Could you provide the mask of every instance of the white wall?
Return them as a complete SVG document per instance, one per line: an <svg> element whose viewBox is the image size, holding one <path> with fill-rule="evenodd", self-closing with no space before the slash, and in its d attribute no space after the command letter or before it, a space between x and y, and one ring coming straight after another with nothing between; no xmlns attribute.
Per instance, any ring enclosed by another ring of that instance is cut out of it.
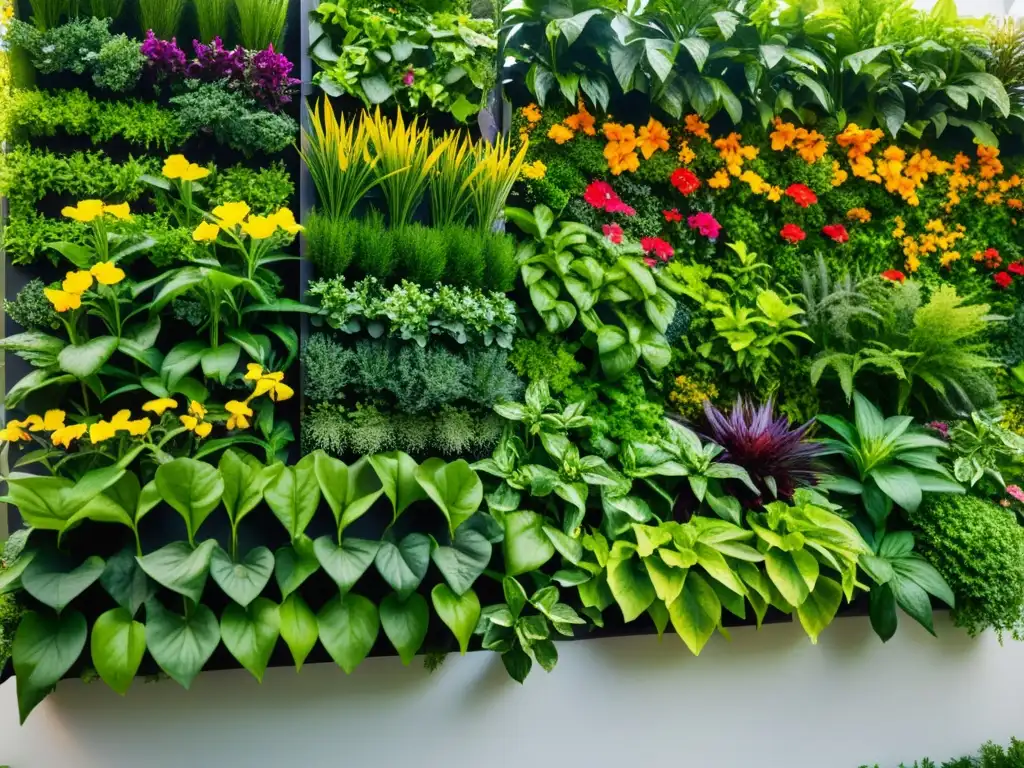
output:
<svg viewBox="0 0 1024 768"><path fill-rule="evenodd" d="M1024 643L999 646L993 635L971 640L941 617L937 641L904 618L897 636L883 647L863 618L840 619L813 647L793 624L735 630L731 643L716 637L698 660L691 657L676 638L630 638L560 644L561 661L550 676L536 669L523 688L508 680L498 658L486 652L451 658L431 677L417 659L408 670L395 658L369 660L349 678L332 665L270 670L262 687L243 671L203 674L188 693L172 682L136 684L123 700L100 684L64 683L19 729L13 679L0 687L0 763L16 768L479 768L643 767L661 765L680 768L854 768L867 761L889 766L929 754L940 759L970 751L986 740L1024 734Z"/></svg>

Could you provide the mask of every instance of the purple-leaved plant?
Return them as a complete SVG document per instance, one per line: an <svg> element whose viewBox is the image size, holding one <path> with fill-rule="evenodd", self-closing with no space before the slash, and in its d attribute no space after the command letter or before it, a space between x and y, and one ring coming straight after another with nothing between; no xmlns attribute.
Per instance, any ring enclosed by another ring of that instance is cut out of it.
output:
<svg viewBox="0 0 1024 768"><path fill-rule="evenodd" d="M209 45L204 44L198 40L193 40L193 46L196 56L187 68L187 76L191 78L213 81L222 79L239 80L244 79L246 68L246 56L245 51L240 45L231 50L225 49L220 38L216 36Z"/></svg>
<svg viewBox="0 0 1024 768"><path fill-rule="evenodd" d="M140 48L142 54L147 57L150 67L158 77L185 72L186 56L176 42L176 37L168 41L158 39L152 30L148 30L146 38Z"/></svg>
<svg viewBox="0 0 1024 768"><path fill-rule="evenodd" d="M272 43L267 49L256 52L250 59L248 83L251 95L258 101L269 107L276 109L291 101L291 90L302 81L289 76L294 64L284 55L275 52Z"/></svg>
<svg viewBox="0 0 1024 768"><path fill-rule="evenodd" d="M804 439L814 420L793 428L786 416L774 416L772 400L759 406L738 397L732 411L727 415L706 400L704 408L709 428L708 437L725 449L720 459L743 467L761 492L761 498L751 498L751 492L739 483L729 490L743 500L755 504L776 498L790 500L797 487L815 485L819 473L816 459L824 453L824 446Z"/></svg>

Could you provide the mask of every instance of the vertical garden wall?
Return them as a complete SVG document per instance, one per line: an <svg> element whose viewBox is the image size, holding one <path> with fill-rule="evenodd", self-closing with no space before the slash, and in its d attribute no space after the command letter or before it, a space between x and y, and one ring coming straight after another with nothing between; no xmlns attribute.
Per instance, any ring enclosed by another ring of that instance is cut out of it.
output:
<svg viewBox="0 0 1024 768"><path fill-rule="evenodd" d="M1023 403L1019 149L1022 67L1016 26L960 20L948 2L925 14L897 1L841 0L814 8L773 3L567 2L323 2L311 12L279 0L177 3L39 0L5 11L3 99L7 354L7 504L22 525L3 553L4 629L23 719L65 675L97 676L123 694L137 675L167 676L187 688L203 669L242 666L260 680L268 666L332 660L349 673L369 654L425 655L432 668L454 651L494 650L514 680L557 665L559 641L623 633L676 634L694 655L731 626L796 620L813 643L839 614L864 614L883 643L907 620L933 631L933 608L952 609L956 626L1016 639L1024 628Z"/></svg>

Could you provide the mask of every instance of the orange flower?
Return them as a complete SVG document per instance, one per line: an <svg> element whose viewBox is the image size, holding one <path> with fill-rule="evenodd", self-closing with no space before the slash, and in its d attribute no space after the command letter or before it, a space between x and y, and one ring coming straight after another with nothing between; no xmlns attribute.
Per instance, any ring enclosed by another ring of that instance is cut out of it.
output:
<svg viewBox="0 0 1024 768"><path fill-rule="evenodd" d="M831 183L833 187L837 187L843 184L848 178L848 173L840 167L839 161L833 160L832 166L833 174L832 181Z"/></svg>
<svg viewBox="0 0 1024 768"><path fill-rule="evenodd" d="M986 179L991 179L1003 172L1003 163L997 159L1000 153L999 149L995 147L984 145L978 145L977 150L977 155L979 160L980 174L981 178Z"/></svg>
<svg viewBox="0 0 1024 768"><path fill-rule="evenodd" d="M551 126L547 136L558 144L561 145L572 139L576 135L573 131L561 124L556 124Z"/></svg>
<svg viewBox="0 0 1024 768"><path fill-rule="evenodd" d="M857 208L853 208L847 211L846 216L848 220L865 223L870 221L872 217L870 211L864 208L859 207Z"/></svg>
<svg viewBox="0 0 1024 768"><path fill-rule="evenodd" d="M725 170L718 170L708 181L708 186L714 189L725 189L729 187L731 182L729 175Z"/></svg>
<svg viewBox="0 0 1024 768"><path fill-rule="evenodd" d="M780 151L793 147L797 134L797 129L793 123L783 123L779 117L774 117L775 130L770 134L771 142L771 147L773 151Z"/></svg>
<svg viewBox="0 0 1024 768"><path fill-rule="evenodd" d="M563 122L567 127L574 131L583 133L589 136L596 136L594 116L589 113L581 99L578 103L578 113L568 116Z"/></svg>
<svg viewBox="0 0 1024 768"><path fill-rule="evenodd" d="M649 159L657 151L667 151L669 147L669 133L662 123L652 117L649 120L647 125L640 128L637 140L641 151L645 159Z"/></svg>
<svg viewBox="0 0 1024 768"><path fill-rule="evenodd" d="M532 124L538 123L542 119L542 115L536 104L532 103L521 109L521 114Z"/></svg>
<svg viewBox="0 0 1024 768"><path fill-rule="evenodd" d="M680 149L678 155L678 159L683 165L688 165L694 161L696 157L696 155L690 147L687 141L683 140L680 144Z"/></svg>
<svg viewBox="0 0 1024 768"><path fill-rule="evenodd" d="M815 131L808 131L803 128L801 128L796 131L797 152L804 161L808 164L812 164L822 158L827 150L827 143L823 135Z"/></svg>
<svg viewBox="0 0 1024 768"><path fill-rule="evenodd" d="M709 124L702 121L698 114L689 114L684 117L685 130L689 133L697 137L710 141L710 136L708 132Z"/></svg>

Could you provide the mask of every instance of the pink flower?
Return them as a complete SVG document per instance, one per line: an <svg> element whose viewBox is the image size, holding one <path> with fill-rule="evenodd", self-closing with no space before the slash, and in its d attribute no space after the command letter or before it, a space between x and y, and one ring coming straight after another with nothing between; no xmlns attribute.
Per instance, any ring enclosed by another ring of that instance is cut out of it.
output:
<svg viewBox="0 0 1024 768"><path fill-rule="evenodd" d="M610 213L621 213L628 216L633 216L636 212L633 208L625 204L610 185L603 181L594 181L588 185L583 197L586 202L595 208Z"/></svg>
<svg viewBox="0 0 1024 768"><path fill-rule="evenodd" d="M406 72L403 77L403 82L405 86L412 86L415 81L415 76L414 71L411 66Z"/></svg>
<svg viewBox="0 0 1024 768"><path fill-rule="evenodd" d="M699 212L688 217L688 224L691 229L696 229L702 235L713 240L717 238L721 230L721 226L711 213L703 212Z"/></svg>
<svg viewBox="0 0 1024 768"><path fill-rule="evenodd" d="M641 240L641 246L646 254L653 254L663 261L667 261L675 253L672 247L668 242L656 237L646 237Z"/></svg>
<svg viewBox="0 0 1024 768"><path fill-rule="evenodd" d="M602 229L603 233L612 243L617 245L622 243L623 235L623 229L617 224L614 223L603 225Z"/></svg>
<svg viewBox="0 0 1024 768"><path fill-rule="evenodd" d="M1014 484L1006 486L1006 490L1009 495L1019 502L1024 503L1024 491L1017 485Z"/></svg>
<svg viewBox="0 0 1024 768"><path fill-rule="evenodd" d="M933 421L926 423L926 427L939 433L943 439L949 439L949 427L946 422L938 421Z"/></svg>
<svg viewBox="0 0 1024 768"><path fill-rule="evenodd" d="M618 198L608 203L605 210L609 213L620 213L627 216L632 216L636 215L635 209L627 205Z"/></svg>

